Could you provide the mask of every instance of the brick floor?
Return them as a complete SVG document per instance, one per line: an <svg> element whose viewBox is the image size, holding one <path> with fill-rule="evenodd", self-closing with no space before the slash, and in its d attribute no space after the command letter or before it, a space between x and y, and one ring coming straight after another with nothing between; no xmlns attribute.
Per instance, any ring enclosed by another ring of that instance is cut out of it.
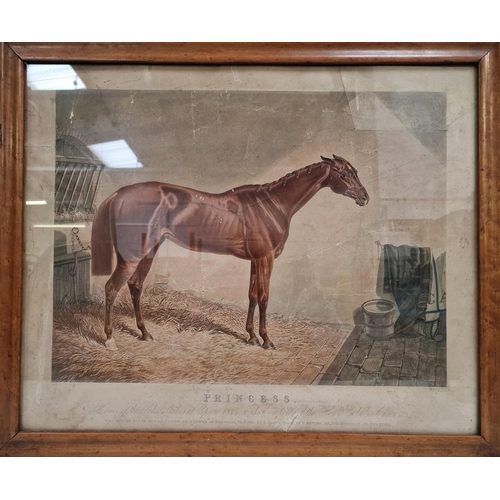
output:
<svg viewBox="0 0 500 500"><path fill-rule="evenodd" d="M342 325L335 325L333 330L314 338L314 345L308 345L295 357L291 359L283 371L277 373L273 384L288 385L314 385L395 386L408 386L443 387L447 385L446 368L446 349L444 341L438 344L429 338L400 338L378 341L369 338L364 331L364 326Z"/></svg>
<svg viewBox="0 0 500 500"><path fill-rule="evenodd" d="M333 381L338 378L341 369L344 367L346 359L338 355L340 350L346 343L349 338L354 348L356 342L356 338L352 337L353 331L353 325L332 325L334 328L333 332L325 330L325 334L313 339L316 345L309 345L302 350L295 358L291 359L285 369L280 373L278 373L275 379L272 383L278 385L316 385L322 380L329 380ZM359 332L355 334L359 337ZM336 371L338 365L338 371Z"/></svg>
<svg viewBox="0 0 500 500"><path fill-rule="evenodd" d="M445 387L447 383L446 370L446 352L445 341L438 343L427 337L409 338L397 338L381 341L370 339L364 331L364 326L355 326L330 364L317 375L313 383L321 385L365 385L402 386Z"/></svg>

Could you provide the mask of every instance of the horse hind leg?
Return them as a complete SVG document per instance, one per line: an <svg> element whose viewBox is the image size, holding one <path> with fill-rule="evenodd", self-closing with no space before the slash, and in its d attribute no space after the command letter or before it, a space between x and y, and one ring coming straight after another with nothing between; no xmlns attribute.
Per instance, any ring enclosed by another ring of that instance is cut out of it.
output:
<svg viewBox="0 0 500 500"><path fill-rule="evenodd" d="M132 299L135 314L137 327L142 333L142 340L155 341L151 334L147 330L142 315L141 304L140 302L143 289L143 283L151 264L149 264L148 268L145 272L144 268L146 264L143 259L139 265L135 272L128 282L130 292Z"/></svg>
<svg viewBox="0 0 500 500"><path fill-rule="evenodd" d="M133 303L137 326L142 334L142 340L147 341L155 341L151 334L147 330L142 316L141 303L141 297L143 289L143 284L149 272L155 255L161 243L160 242L152 249L150 253L143 258L140 262L131 278L128 280L128 284Z"/></svg>
<svg viewBox="0 0 500 500"><path fill-rule="evenodd" d="M113 337L113 331L111 315L113 305L119 291L135 271L136 266L119 259L118 265L105 286L105 298L106 302L105 315L105 324L104 329L107 339L105 343L106 348L117 350L116 343Z"/></svg>

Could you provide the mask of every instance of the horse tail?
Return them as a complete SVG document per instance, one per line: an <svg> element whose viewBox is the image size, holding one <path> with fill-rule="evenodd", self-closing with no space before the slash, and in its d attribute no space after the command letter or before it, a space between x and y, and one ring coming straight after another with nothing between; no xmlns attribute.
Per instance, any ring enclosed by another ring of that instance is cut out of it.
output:
<svg viewBox="0 0 500 500"><path fill-rule="evenodd" d="M113 234L112 235L110 215L111 202L114 197L114 195L103 202L99 208L94 219L91 236L91 266L93 275L110 275L112 272L112 265L114 249Z"/></svg>

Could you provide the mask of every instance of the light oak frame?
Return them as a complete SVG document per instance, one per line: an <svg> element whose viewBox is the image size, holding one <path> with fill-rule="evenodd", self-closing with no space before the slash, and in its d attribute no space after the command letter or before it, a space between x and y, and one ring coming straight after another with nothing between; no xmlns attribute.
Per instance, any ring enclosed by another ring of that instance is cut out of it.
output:
<svg viewBox="0 0 500 500"><path fill-rule="evenodd" d="M0 43L0 274L2 282L0 308L0 455L13 456L355 456L500 456L500 43L304 43L158 43L154 44L132 43ZM24 144L24 98L27 63L189 64L340 65L475 65L478 69L478 204L479 306L480 430L478 435L399 435L326 433L146 432L23 432L19 427L21 328L22 306Z"/></svg>

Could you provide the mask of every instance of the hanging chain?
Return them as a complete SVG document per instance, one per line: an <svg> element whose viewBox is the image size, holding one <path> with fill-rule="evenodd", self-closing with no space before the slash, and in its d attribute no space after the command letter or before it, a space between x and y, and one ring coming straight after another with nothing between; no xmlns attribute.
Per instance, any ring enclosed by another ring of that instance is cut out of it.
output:
<svg viewBox="0 0 500 500"><path fill-rule="evenodd" d="M83 251L92 249L90 246L84 247L80 239L79 234L79 228L73 227L71 233L72 233L71 240L71 247L74 254L74 261L73 265L70 265L68 271L73 280L73 287L74 299L75 303L78 303L78 292L77 294L78 286L78 275L77 277L78 261L77 251L75 248L75 240Z"/></svg>
<svg viewBox="0 0 500 500"><path fill-rule="evenodd" d="M75 252L75 239L80 246L82 251L89 250L92 248L90 246L84 247L79 237L79 229L75 227L73 228L72 229L72 240L71 238L72 246L72 251Z"/></svg>

